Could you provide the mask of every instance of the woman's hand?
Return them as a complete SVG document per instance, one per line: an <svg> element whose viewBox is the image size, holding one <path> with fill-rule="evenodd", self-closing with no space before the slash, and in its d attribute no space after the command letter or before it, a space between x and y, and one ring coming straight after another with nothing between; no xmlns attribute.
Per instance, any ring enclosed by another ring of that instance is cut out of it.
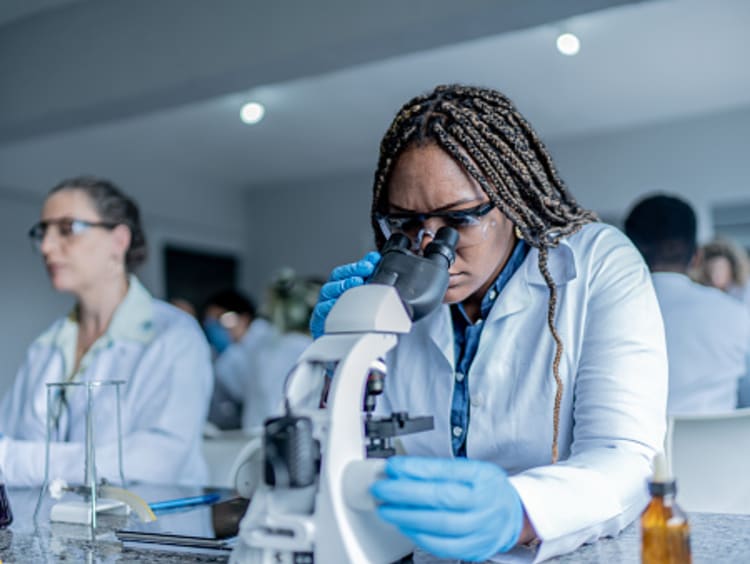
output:
<svg viewBox="0 0 750 564"><path fill-rule="evenodd" d="M496 553L509 551L518 543L524 524L524 512L520 497L501 468L489 462L464 459L449 459L400 456L387 459L386 468L387 479L374 483L371 491L376 500L381 502L378 513L382 519L394 525L422 549L438 557L475 561L484 561Z"/></svg>
<svg viewBox="0 0 750 564"><path fill-rule="evenodd" d="M322 286L317 303L313 311L310 322L310 330L314 340L323 335L324 331L325 319L339 297L347 290L353 287L363 285L368 278L372 275L381 258L380 253L372 251L368 253L364 258L357 262L337 267L332 272L327 283Z"/></svg>

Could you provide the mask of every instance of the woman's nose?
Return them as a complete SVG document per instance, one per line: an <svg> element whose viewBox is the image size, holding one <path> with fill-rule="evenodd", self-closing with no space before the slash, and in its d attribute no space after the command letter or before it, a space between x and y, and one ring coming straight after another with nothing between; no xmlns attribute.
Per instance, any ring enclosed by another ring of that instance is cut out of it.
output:
<svg viewBox="0 0 750 564"><path fill-rule="evenodd" d="M423 254L426 247L435 237L436 232L441 226L438 221L435 221L435 218L431 218L423 223L422 227L418 233L415 243L415 247L414 251Z"/></svg>
<svg viewBox="0 0 750 564"><path fill-rule="evenodd" d="M48 228L44 233L40 242L39 243L39 249L42 255L46 255L53 250L59 245L59 241L60 237L59 233L51 234L56 230Z"/></svg>

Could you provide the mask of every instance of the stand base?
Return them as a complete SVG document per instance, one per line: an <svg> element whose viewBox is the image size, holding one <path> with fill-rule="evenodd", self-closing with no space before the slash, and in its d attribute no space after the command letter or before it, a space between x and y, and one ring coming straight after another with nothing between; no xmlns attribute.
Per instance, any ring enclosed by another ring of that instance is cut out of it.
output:
<svg viewBox="0 0 750 564"><path fill-rule="evenodd" d="M91 507L91 503L86 501L67 501L54 504L50 512L50 521L73 523L88 525L92 523ZM98 515L106 514L111 515L128 515L130 512L130 507L122 501L110 499L98 499L96 509Z"/></svg>

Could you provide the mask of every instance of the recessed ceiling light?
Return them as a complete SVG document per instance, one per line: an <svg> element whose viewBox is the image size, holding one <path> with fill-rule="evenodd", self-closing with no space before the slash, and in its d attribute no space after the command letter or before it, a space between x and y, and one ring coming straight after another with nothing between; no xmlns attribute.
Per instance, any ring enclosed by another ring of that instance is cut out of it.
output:
<svg viewBox="0 0 750 564"><path fill-rule="evenodd" d="M240 116L242 121L247 124L255 124L261 121L265 113L265 109L262 104L255 102L251 102L242 106Z"/></svg>
<svg viewBox="0 0 750 564"><path fill-rule="evenodd" d="M570 56L576 55L580 49L580 42L577 36L571 33L564 33L559 35L556 41L556 45L559 52L565 55Z"/></svg>

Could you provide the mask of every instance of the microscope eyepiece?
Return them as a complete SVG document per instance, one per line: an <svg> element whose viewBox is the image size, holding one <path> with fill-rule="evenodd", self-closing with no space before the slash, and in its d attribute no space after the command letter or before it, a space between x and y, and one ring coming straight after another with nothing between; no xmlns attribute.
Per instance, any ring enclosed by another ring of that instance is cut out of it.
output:
<svg viewBox="0 0 750 564"><path fill-rule="evenodd" d="M405 235L398 233L392 235L381 250L382 258L368 283L395 286L413 322L420 319L440 304L448 287L449 277L448 269L455 259L455 249L459 236L455 229L446 226L439 229L433 240L426 246L423 257L409 251L411 242Z"/></svg>
<svg viewBox="0 0 750 564"><path fill-rule="evenodd" d="M406 235L402 233L394 233L386 242L381 250L381 254L385 254L391 251L405 251L409 250L411 243L410 239Z"/></svg>
<svg viewBox="0 0 750 564"><path fill-rule="evenodd" d="M455 229L445 226L440 228L432 241L425 247L424 257L429 260L436 261L443 259L447 261L447 266L451 266L455 259L455 248L459 238L458 232Z"/></svg>

